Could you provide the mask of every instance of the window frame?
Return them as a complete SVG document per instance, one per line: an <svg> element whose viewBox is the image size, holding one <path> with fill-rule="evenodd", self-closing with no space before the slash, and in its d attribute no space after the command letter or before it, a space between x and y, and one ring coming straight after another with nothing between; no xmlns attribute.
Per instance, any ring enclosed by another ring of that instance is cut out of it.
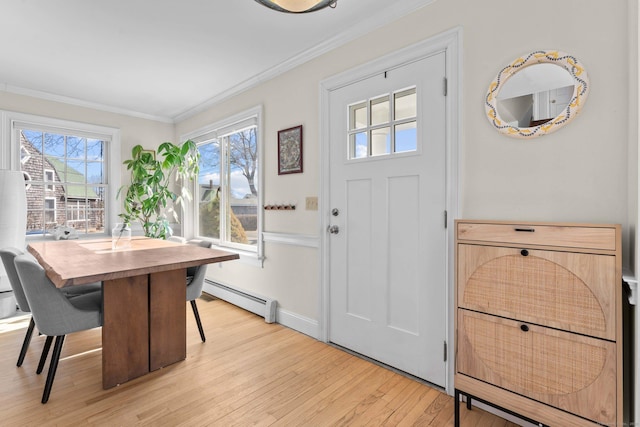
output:
<svg viewBox="0 0 640 427"><path fill-rule="evenodd" d="M117 128L104 126L25 113L21 113L4 110L0 110L0 168L21 171L20 129L29 128L40 130L46 130L101 138L107 141L107 158L105 162L105 182L107 189L105 200L105 225L103 233L95 233L88 235L81 235L81 238L92 238L108 236L118 219L118 214L120 210L120 205L116 199L117 191L121 184L121 131ZM44 235L26 235L26 241L47 239Z"/></svg>
<svg viewBox="0 0 640 427"><path fill-rule="evenodd" d="M396 134L396 128L405 124L416 123L416 134L420 126L418 119L420 107L416 100L416 112L415 116L396 118L396 101L399 95L412 92L418 100L418 87L413 85L406 87L400 88L348 104L347 109L347 129L346 133L347 155L346 162L355 162L372 161L381 159L420 155L422 151L422 147L418 138L416 140L416 148L412 150L397 151ZM376 154L373 153L373 132L389 129L389 152ZM373 106L385 102L389 102L387 120L373 124ZM356 157L357 145L357 134L366 134L367 150L366 156ZM355 111L362 108L366 109L366 124L361 127L356 126L357 121Z"/></svg>
<svg viewBox="0 0 640 427"><path fill-rule="evenodd" d="M257 241L255 251L242 248L232 242L228 242L198 235L199 214L198 203L200 197L198 181L194 180L191 190L193 195L191 203L186 204L183 233L184 237L192 237L212 241L213 245L222 249L238 253L242 260L261 266L264 258L264 246L263 237L264 225L263 221L264 173L264 151L262 121L262 106L260 105L182 135L180 140L193 140L198 146L229 135L247 128L247 124L253 121L256 128L257 136L256 142L258 153L257 157L258 169L255 179L257 183L258 192L257 203ZM223 170L223 174L229 172Z"/></svg>

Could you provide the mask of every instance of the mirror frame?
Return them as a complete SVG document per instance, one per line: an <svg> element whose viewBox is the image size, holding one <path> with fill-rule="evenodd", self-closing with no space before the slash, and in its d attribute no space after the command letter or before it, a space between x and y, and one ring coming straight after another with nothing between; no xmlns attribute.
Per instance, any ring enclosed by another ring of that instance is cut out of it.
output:
<svg viewBox="0 0 640 427"><path fill-rule="evenodd" d="M532 138L542 136L554 132L574 119L586 101L590 87L588 76L586 70L576 57L557 50L546 51L540 50L518 58L502 69L491 83L488 90L485 101L485 108L486 116L494 128L503 134L519 138ZM532 127L518 127L507 124L500 116L497 109L497 96L508 79L524 68L541 63L551 63L562 67L570 73L574 81L574 90L571 100L563 112L549 121L540 125Z"/></svg>

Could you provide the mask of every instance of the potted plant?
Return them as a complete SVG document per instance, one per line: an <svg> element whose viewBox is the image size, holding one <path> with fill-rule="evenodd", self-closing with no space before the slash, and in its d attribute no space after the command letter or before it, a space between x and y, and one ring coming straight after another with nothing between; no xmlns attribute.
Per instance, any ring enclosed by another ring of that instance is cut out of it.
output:
<svg viewBox="0 0 640 427"><path fill-rule="evenodd" d="M180 145L176 145L170 142L164 142L158 148L158 158L151 152L143 149L140 144L132 148L132 158L123 162L132 175L130 184L122 186L118 191L117 198L124 194L124 212L119 215L125 224L130 224L136 220L141 223L145 236L164 239L172 235L172 230L170 226L170 219L179 222L176 210L179 206L184 211L184 199L191 200L191 196L186 183L197 178L199 170L199 162L200 156L194 141L189 140ZM179 194L173 190L178 189Z"/></svg>

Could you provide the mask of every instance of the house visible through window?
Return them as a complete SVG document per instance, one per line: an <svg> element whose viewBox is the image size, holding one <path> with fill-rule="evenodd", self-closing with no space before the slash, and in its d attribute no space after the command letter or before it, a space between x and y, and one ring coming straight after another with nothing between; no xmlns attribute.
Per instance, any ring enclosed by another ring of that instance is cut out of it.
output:
<svg viewBox="0 0 640 427"><path fill-rule="evenodd" d="M260 253L261 241L261 230L259 210L260 189L259 176L260 164L259 155L258 114L234 122L230 125L215 126L190 139L196 140L201 157L198 183L194 197L197 201L195 227L195 233L198 237L213 239L218 245Z"/></svg>
<svg viewBox="0 0 640 427"><path fill-rule="evenodd" d="M106 169L106 156L108 141L104 138L53 130L43 130L24 127L18 129L20 137L21 169L30 179L27 189L27 234L43 234L49 232L58 225L66 225L74 228L81 234L105 233L106 216L105 196L107 192Z"/></svg>

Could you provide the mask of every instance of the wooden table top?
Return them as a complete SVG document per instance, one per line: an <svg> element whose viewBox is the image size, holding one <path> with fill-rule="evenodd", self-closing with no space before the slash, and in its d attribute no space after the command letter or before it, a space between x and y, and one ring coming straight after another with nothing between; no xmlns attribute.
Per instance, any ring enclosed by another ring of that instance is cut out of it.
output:
<svg viewBox="0 0 640 427"><path fill-rule="evenodd" d="M143 237L132 237L130 248L111 250L111 238L84 240L66 240L33 242L28 245L28 250L44 268L47 275L58 288L75 285L134 276L238 259L238 254L215 249L205 248L199 246Z"/></svg>

